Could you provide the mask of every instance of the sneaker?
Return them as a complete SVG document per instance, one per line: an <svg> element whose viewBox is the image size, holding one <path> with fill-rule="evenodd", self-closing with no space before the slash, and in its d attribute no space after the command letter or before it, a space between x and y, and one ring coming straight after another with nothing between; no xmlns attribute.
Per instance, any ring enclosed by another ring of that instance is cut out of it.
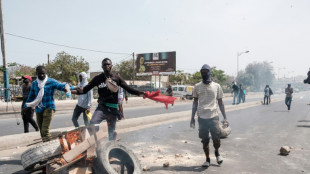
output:
<svg viewBox="0 0 310 174"><path fill-rule="evenodd" d="M217 162L219 165L223 163L223 161L221 157L222 156L217 156L216 158Z"/></svg>
<svg viewBox="0 0 310 174"><path fill-rule="evenodd" d="M202 167L209 167L210 166L210 162L207 161L203 163Z"/></svg>

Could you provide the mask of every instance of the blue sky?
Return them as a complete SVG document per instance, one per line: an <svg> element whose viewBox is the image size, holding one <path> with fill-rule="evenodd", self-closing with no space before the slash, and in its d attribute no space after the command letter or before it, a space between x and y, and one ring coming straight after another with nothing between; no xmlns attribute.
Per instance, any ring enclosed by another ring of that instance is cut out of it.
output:
<svg viewBox="0 0 310 174"><path fill-rule="evenodd" d="M2 0L5 33L13 34L49 42L89 49L111 52L129 53L127 54L108 54L85 51L50 45L23 39L5 34L7 62L16 62L30 66L34 66L47 62L47 54L54 58L57 52L64 51L72 55L84 57L90 64L91 71L101 71L100 63L103 58L107 57L111 58L114 64L122 60L131 58L130 53L142 53L172 51L176 51L177 59L177 69L192 73L199 70L205 63L223 70L230 75L235 75L237 70L237 53L248 50L251 52L240 56L239 70L244 69L248 63L266 61L272 62L276 73L280 73L280 76L305 75L310 67L310 54L309 50L310 36L310 1L304 0L162 0L144 0L116 1L94 0L90 1L74 0L22 0Z"/></svg>

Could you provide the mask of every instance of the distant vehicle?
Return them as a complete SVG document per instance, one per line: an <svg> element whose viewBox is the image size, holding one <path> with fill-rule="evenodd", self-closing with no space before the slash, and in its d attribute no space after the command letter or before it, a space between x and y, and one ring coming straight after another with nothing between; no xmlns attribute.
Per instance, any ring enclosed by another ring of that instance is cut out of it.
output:
<svg viewBox="0 0 310 174"><path fill-rule="evenodd" d="M180 97L188 99L191 99L189 100L193 99L193 88L194 88L193 86L185 85L174 85L173 87L172 85L173 92L173 96L176 97Z"/></svg>
<svg viewBox="0 0 310 174"><path fill-rule="evenodd" d="M167 88L161 88L159 89L161 92L161 94L166 94Z"/></svg>

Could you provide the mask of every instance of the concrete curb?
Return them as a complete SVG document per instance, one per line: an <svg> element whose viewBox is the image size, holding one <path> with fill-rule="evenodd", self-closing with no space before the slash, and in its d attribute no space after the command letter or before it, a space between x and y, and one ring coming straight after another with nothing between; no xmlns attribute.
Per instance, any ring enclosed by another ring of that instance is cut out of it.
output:
<svg viewBox="0 0 310 174"><path fill-rule="evenodd" d="M180 121L190 120L191 110L187 111L177 112L172 113L162 114L142 117L129 119L126 119L117 123L117 128L115 129L119 132L124 132L124 130L129 129L136 130L161 124ZM0 137L0 151L10 149L16 148L27 145L33 143L40 138L39 132L32 132L25 134L19 134L4 136ZM244 103L237 105L230 105L226 107L226 112L234 111L236 110L243 109L256 106L261 105L261 101L256 101L252 102ZM50 131L52 135L61 132L70 130L75 128L73 126L64 128L54 129ZM272 101L273 102L277 102L284 100L279 98ZM108 131L107 130L105 122L102 122L103 126L104 126L104 130Z"/></svg>

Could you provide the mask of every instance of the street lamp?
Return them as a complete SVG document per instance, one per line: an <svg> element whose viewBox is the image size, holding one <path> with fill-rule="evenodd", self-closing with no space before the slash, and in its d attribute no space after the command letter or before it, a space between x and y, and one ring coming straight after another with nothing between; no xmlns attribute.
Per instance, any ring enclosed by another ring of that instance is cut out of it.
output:
<svg viewBox="0 0 310 174"><path fill-rule="evenodd" d="M237 53L237 75L238 77L239 69L239 56L240 56L245 53L249 53L248 49L247 51L241 52L242 53Z"/></svg>

